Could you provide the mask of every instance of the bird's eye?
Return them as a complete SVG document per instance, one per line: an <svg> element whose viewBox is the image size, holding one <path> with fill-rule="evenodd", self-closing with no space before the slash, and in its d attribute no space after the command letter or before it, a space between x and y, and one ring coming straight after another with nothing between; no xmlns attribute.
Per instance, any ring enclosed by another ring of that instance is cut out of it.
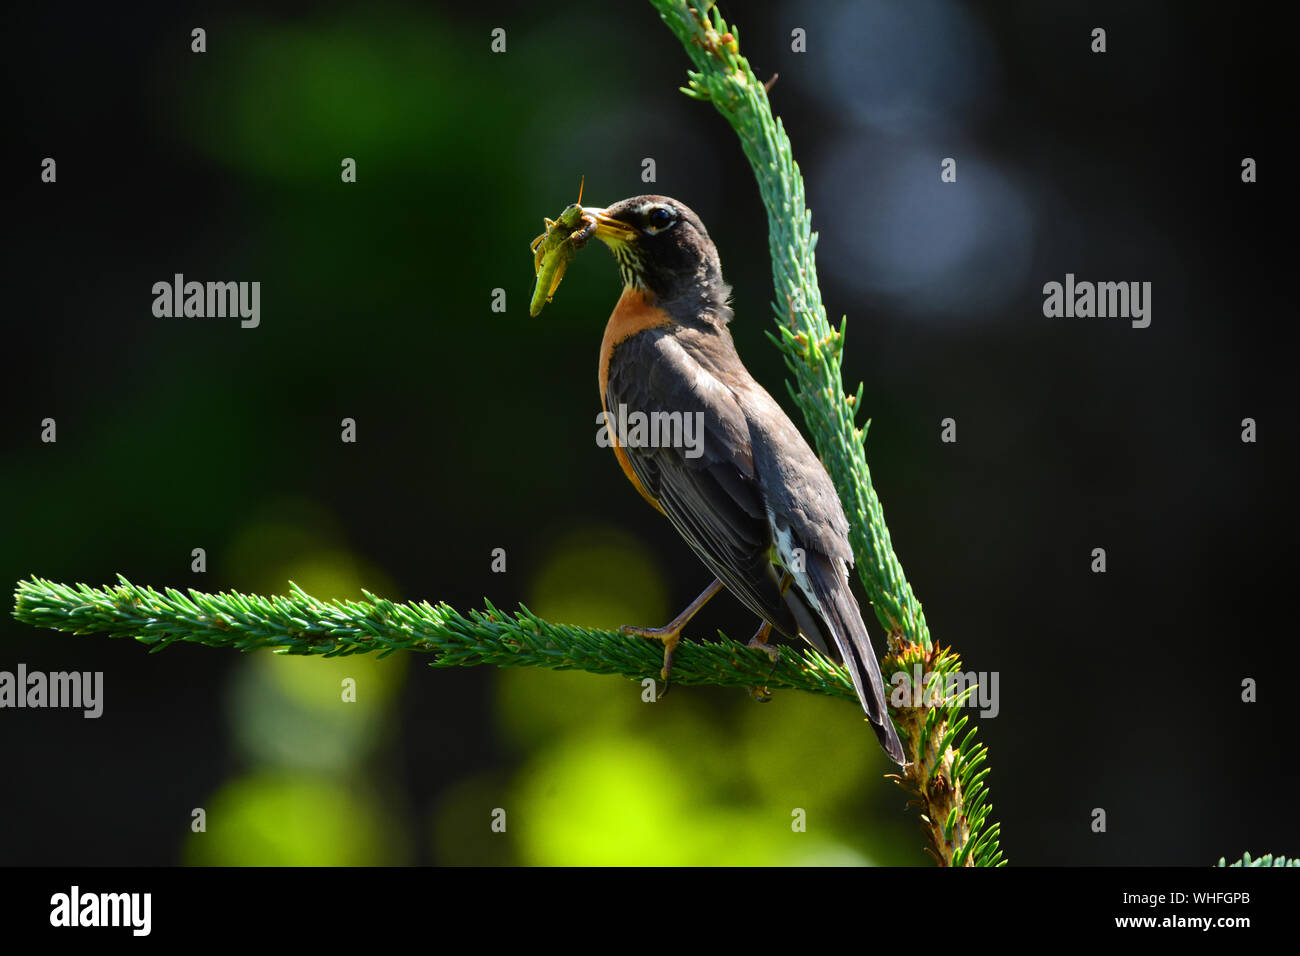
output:
<svg viewBox="0 0 1300 956"><path fill-rule="evenodd" d="M651 228L657 231L664 229L674 221L674 216L672 211L668 207L658 206L651 210L648 216L648 223Z"/></svg>

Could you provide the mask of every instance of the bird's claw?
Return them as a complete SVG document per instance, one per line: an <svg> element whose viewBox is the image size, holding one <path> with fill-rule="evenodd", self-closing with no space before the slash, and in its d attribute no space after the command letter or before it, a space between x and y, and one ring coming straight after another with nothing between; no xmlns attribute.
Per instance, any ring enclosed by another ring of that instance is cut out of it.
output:
<svg viewBox="0 0 1300 956"><path fill-rule="evenodd" d="M661 698L666 695L671 685L671 674L676 650L680 642L681 628L650 628L627 625L619 627L620 633L628 635L643 637L662 641L665 645L663 662L663 666L660 673L660 678L664 685L663 690L656 695Z"/></svg>
<svg viewBox="0 0 1300 956"><path fill-rule="evenodd" d="M749 641L747 645L750 648L761 650L768 656L774 666L780 662L781 658L781 651L779 647L775 645L762 640L756 636Z"/></svg>

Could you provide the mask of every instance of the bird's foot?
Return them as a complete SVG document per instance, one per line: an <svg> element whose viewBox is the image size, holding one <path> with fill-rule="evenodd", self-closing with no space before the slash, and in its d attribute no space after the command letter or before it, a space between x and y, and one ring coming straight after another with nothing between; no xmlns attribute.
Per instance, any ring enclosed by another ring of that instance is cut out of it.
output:
<svg viewBox="0 0 1300 956"><path fill-rule="evenodd" d="M768 676L770 677L781 657L780 648L767 642L767 638L771 633L772 625L765 621L746 645L751 648L761 650L768 656L772 663L772 670ZM757 702L764 703L771 701L771 694L766 686L747 688L752 698Z"/></svg>
<svg viewBox="0 0 1300 956"><path fill-rule="evenodd" d="M674 656L681 639L682 626L669 625L661 628L650 628L625 625L619 628L620 633L662 641L665 647L664 651L663 666L660 673L661 680L665 683L664 689L658 696L663 696L668 692Z"/></svg>
<svg viewBox="0 0 1300 956"><path fill-rule="evenodd" d="M748 642L747 647L763 651L770 659L774 668L781 660L781 651L779 647L768 642L758 635L756 635Z"/></svg>
<svg viewBox="0 0 1300 956"><path fill-rule="evenodd" d="M686 609L667 625L657 628L650 628L627 625L620 627L620 633L638 636L662 641L665 646L663 667L661 671L661 678L666 686L660 696L667 693L672 669L674 655L681 638L681 634L687 624L694 616L723 586L721 580L715 579Z"/></svg>

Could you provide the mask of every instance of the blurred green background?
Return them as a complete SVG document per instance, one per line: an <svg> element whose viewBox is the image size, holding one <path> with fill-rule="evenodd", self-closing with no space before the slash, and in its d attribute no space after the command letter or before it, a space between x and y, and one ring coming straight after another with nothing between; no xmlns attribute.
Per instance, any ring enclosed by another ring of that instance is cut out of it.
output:
<svg viewBox="0 0 1300 956"><path fill-rule="evenodd" d="M11 204L19 242L10 260L1 570L62 580L283 593L292 579L317 596L528 605L553 620L597 626L664 623L710 578L595 442L597 347L619 280L603 248L582 253L542 318L529 320L530 239L584 187L588 205L655 191L687 201L707 223L735 289L733 335L752 372L790 410L780 357L768 342L771 284L763 209L736 140L714 110L680 95L687 58L647 4L229 4L220 12L164 3L111 13L48 5L13 11ZM1216 770L1259 730L1232 700L1238 672L1222 673L1220 635L1252 626L1238 596L1277 571L1271 472L1234 443L1234 420L1286 402L1266 347L1219 323L1211 308L1267 268L1255 252L1204 242L1194 230L1233 226L1215 179L1236 154L1219 70L1196 72L1188 53L1214 22L1110 7L1106 16L1129 40L1101 72L1072 32L1089 22L1079 7L1048 23L1030 6L828 4L728 6L759 76L782 74L772 93L808 178L829 309L850 315L845 381L866 380L872 469L900 555L939 639L1002 678L1002 715L985 723L995 803L1013 862L1207 862L1245 847L1287 852L1246 810L1253 795ZM177 646L158 656L121 642L0 625L0 668L104 670L105 716L14 711L2 715L4 863L391 864L925 864L914 813L851 704L787 693L760 707L740 691L682 688L652 707L629 680L550 671L430 670L418 656L320 661ZM1118 327L1044 326L1039 285L1090 265L1105 278L1156 278L1160 316L1145 339ZM194 280L261 281L261 325L153 317L151 285L179 272ZM1182 634L1173 675L1119 711L1111 694L1124 635ZM934 190L940 156L968 156L981 205L967 208ZM755 624L736 601L720 597L692 630L746 638ZM1221 605L1193 614L1183 596L1208 587L1207 554L1246 554L1229 580L1213 574ZM1103 585L1082 571L1099 536L1122 556ZM1111 806L1119 838L1096 840L1086 814ZM919 163L927 186L871 189ZM948 414L963 422L959 446L940 446L937 422ZM58 159L58 186L43 187L33 172L44 155ZM789 30L803 24L814 41L806 57L790 52ZM1205 700L1206 719L1188 727L1178 715L1187 699ZM1234 354L1208 391L1196 370ZM1174 811L1150 797L1173 786L1189 795ZM1264 308L1271 295L1260 282L1238 308ZM1185 514L1214 514L1209 535L1194 533ZM58 420L58 444L38 441L44 417ZM207 53L190 53L192 27L207 29ZM357 420L358 443L339 442L342 418ZM357 160L357 183L340 183L342 158ZM1191 456L1200 472L1194 488L1177 481ZM507 52L491 53L492 28L506 28ZM207 573L190 572L195 547L207 549ZM506 549L506 573L491 572L492 549Z"/></svg>

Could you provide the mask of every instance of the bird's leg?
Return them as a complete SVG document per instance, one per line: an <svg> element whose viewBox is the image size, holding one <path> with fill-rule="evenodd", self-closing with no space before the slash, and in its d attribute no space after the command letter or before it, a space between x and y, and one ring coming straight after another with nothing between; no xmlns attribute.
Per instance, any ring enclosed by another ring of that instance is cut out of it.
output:
<svg viewBox="0 0 1300 956"><path fill-rule="evenodd" d="M764 620L757 631L748 643L748 647L761 650L768 655L772 663L772 673L781 658L780 648L767 642L773 626L771 622ZM770 701L771 696L766 687L749 688L751 696L760 703ZM780 592L783 597L792 582L792 576L787 570L783 575L780 582Z"/></svg>
<svg viewBox="0 0 1300 956"><path fill-rule="evenodd" d="M767 654L774 666L781 660L780 648L773 644L767 643L772 629L772 624L765 620L746 646L760 650Z"/></svg>
<svg viewBox="0 0 1300 956"><path fill-rule="evenodd" d="M659 628L646 628L627 625L620 627L620 633L661 640L665 646L663 667L661 673L662 680L667 684L670 678L674 654L685 626L712 597L716 595L723 587L721 580L716 579L680 614L668 624Z"/></svg>
<svg viewBox="0 0 1300 956"><path fill-rule="evenodd" d="M780 652L778 648L768 643L767 639L772 629L772 624L765 619L755 634L748 643L747 647L763 650L771 658L774 669L780 658ZM752 698L759 702L765 703L771 701L771 695L766 686L747 688Z"/></svg>

